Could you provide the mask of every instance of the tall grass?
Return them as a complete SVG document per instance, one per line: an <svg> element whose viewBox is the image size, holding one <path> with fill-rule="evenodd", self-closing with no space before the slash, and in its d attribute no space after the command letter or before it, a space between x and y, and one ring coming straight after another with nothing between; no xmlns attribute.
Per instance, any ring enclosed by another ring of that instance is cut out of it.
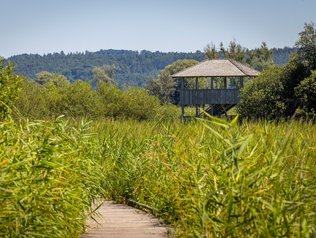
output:
<svg viewBox="0 0 316 238"><path fill-rule="evenodd" d="M39 121L33 122L26 121L18 123L8 120L0 123L0 237L78 237L83 231L87 215L92 213L91 205L104 191L100 185L102 176L101 168L98 159L98 148L92 136L88 131L90 126L86 123L82 123L76 128L70 127L59 118L52 122Z"/></svg>
<svg viewBox="0 0 316 238"><path fill-rule="evenodd" d="M77 121L69 124L59 118L49 122L41 121L16 123L10 120L0 122L0 237L79 237L84 230L85 218L92 213L92 205L101 195L120 202L126 202L132 199L154 208L153 213L173 226L175 237L311 237L316 233L316 126L308 123L298 122L248 122L241 125L237 125L237 118L230 123L213 117L209 120L200 120L185 124L174 122L167 123L163 120L146 122L105 120L87 123Z"/></svg>
<svg viewBox="0 0 316 238"><path fill-rule="evenodd" d="M211 121L200 121L185 125L175 123L171 124L119 122L109 122L96 124L103 145L104 155L105 181L108 197L120 201L132 199L156 208L155 214L163 218L175 227L175 235L179 237L309 237L316 233L316 126L308 123L276 123L270 122L248 123L238 126L235 119L232 123L212 118Z"/></svg>

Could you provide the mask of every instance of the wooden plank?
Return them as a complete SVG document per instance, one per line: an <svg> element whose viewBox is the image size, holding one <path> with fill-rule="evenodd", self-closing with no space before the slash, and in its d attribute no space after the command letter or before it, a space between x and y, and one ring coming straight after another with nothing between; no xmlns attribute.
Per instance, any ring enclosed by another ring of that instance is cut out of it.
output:
<svg viewBox="0 0 316 238"><path fill-rule="evenodd" d="M239 102L239 89L191 89L189 90L184 90L180 92L181 94L181 105L190 106L196 105L211 104L238 104Z"/></svg>
<svg viewBox="0 0 316 238"><path fill-rule="evenodd" d="M167 238L167 229L159 220L155 218L151 215L144 212L131 207L125 205L119 204L109 201L105 201L102 206L98 210L100 216L96 218L97 224L92 218L88 222L88 228L85 234L82 235L81 238L123 238L127 237L136 238Z"/></svg>

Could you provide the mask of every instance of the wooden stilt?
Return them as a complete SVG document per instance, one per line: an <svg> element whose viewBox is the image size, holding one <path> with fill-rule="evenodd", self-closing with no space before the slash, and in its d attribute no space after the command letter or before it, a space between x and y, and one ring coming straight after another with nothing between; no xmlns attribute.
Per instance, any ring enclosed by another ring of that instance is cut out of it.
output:
<svg viewBox="0 0 316 238"><path fill-rule="evenodd" d="M198 78L196 78L195 81L195 89L198 90ZM198 117L199 116L198 105L197 103L196 105L196 117ZM198 97L198 95L195 96Z"/></svg>
<svg viewBox="0 0 316 238"><path fill-rule="evenodd" d="M180 93L181 105L182 118L182 122L184 122L184 80L183 78L179 79L181 80L181 89Z"/></svg>

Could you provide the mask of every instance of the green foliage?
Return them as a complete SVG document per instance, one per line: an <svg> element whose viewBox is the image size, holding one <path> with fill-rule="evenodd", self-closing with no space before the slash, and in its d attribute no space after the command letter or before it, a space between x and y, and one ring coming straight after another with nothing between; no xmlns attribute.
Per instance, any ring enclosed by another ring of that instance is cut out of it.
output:
<svg viewBox="0 0 316 238"><path fill-rule="evenodd" d="M23 121L17 125L11 121L0 122L0 170L1 174L0 187L1 192L0 201L0 237L79 237L84 230L84 224L88 215L93 213L92 208L100 196L122 202L132 199L155 208L154 214L172 225L176 237L311 237L316 234L315 201L316 194L315 157L316 128L314 124L295 122L288 123L260 122L254 123L250 122L239 125L237 116L231 123L210 116L210 121L204 120L187 124L167 123L159 120L138 122L131 120L118 121L112 120L96 121L89 125L85 123L75 123L71 126L60 119L49 122L38 121L32 122ZM145 91L132 88L130 92L135 98L145 96Z"/></svg>
<svg viewBox="0 0 316 238"><path fill-rule="evenodd" d="M259 77L249 82L241 92L241 103L239 107L239 111L244 117L277 119L282 117L286 119L295 115L298 117L304 117L307 115L314 115L315 105L313 86L314 77L311 70L316 66L314 61L316 57L316 54L314 56L314 51L316 52L316 36L313 24L305 24L305 28L303 32L300 33L300 38L296 44L299 48L298 54L293 54L289 62L285 67L278 69L272 69L264 71ZM268 50L263 46L262 51L263 58L266 62L269 54Z"/></svg>
<svg viewBox="0 0 316 238"><path fill-rule="evenodd" d="M52 122L39 121L35 122L22 121L19 125L11 121L0 122L0 170L1 174L0 185L1 194L0 199L0 237L79 237L84 230L84 226L88 215L93 213L92 206L104 193L101 183L103 175L100 158L98 153L99 147L94 140L94 136L88 132L89 128L88 124L83 122L74 129L59 118Z"/></svg>
<svg viewBox="0 0 316 238"><path fill-rule="evenodd" d="M291 55L296 52L297 49L295 48L286 47L282 48L273 48L272 50L273 58L273 62L276 64L274 65L282 66L280 65L285 65L287 64L289 60Z"/></svg>
<svg viewBox="0 0 316 238"><path fill-rule="evenodd" d="M123 93L122 103L124 106L123 110L121 111L122 117L126 117L138 120L143 120L154 119L157 115L157 111L160 106L160 103L158 98L150 95L149 94L147 90L139 88L129 88L128 90Z"/></svg>
<svg viewBox="0 0 316 238"><path fill-rule="evenodd" d="M36 78L35 81L41 85L46 84L48 83L53 84L56 86L61 86L69 84L69 83L64 75L56 74L57 73L52 73L45 71L43 71L36 74Z"/></svg>
<svg viewBox="0 0 316 238"><path fill-rule="evenodd" d="M159 99L149 94L146 90L138 88L132 88L122 91L114 84L102 81L98 82L96 89L94 90L89 82L78 80L71 84L62 75L50 74L48 79L43 81L42 85L26 79L23 81L21 94L16 103L17 117L21 116L33 119L40 119L55 118L61 115L64 115L69 118L80 118L99 119L107 117L119 119L152 120L157 117L165 118L167 120L171 119L171 113L173 118L178 118L179 113L174 106L160 106ZM165 117L162 113L167 113Z"/></svg>
<svg viewBox="0 0 316 238"><path fill-rule="evenodd" d="M110 66L108 65L104 65L101 67L94 67L93 72L93 76L94 80L96 83L97 84L101 82L103 82L109 84L114 84L114 80L113 80L115 72L115 67L114 65Z"/></svg>
<svg viewBox="0 0 316 238"><path fill-rule="evenodd" d="M67 116L77 118L83 117L92 118L100 114L96 110L95 103L97 99L96 93L93 90L92 92L90 83L78 80L73 83L73 84L69 86L64 94L64 98L62 102L64 111L56 111L55 114L61 113Z"/></svg>
<svg viewBox="0 0 316 238"><path fill-rule="evenodd" d="M122 103L122 92L119 88L114 85L110 85L106 83L103 82L99 82L97 86L97 91L96 89L97 97L96 106L95 108L100 111L101 115L110 117L117 118L119 117L120 113L124 106Z"/></svg>
<svg viewBox="0 0 316 238"><path fill-rule="evenodd" d="M211 121L205 121L183 125L178 123L173 124L118 122L109 121L96 124L96 130L100 132L100 141L104 141L104 147L106 151L104 163L108 197L117 201L135 200L158 209L153 213L162 218L174 227L176 237L311 237L316 233L315 204L316 189L315 164L313 159L316 155L315 150L316 130L315 125L304 123L273 123L263 122L238 125L236 117L232 122L226 122L212 117Z"/></svg>
<svg viewBox="0 0 316 238"><path fill-rule="evenodd" d="M21 91L17 100L16 101L15 106L18 110L18 114L26 117L34 119L34 118L38 119L42 119L50 114L48 106L46 104L47 101L46 98L48 95L44 93L44 91L43 86L33 81L24 78L21 85Z"/></svg>
<svg viewBox="0 0 316 238"><path fill-rule="evenodd" d="M305 30L299 33L300 38L299 39L296 43L296 47L298 47L298 52L300 60L302 61L305 66L311 70L315 70L316 68L316 30L314 24L315 23L305 23L304 29Z"/></svg>
<svg viewBox="0 0 316 238"><path fill-rule="evenodd" d="M26 54L15 56L8 58L16 64L16 72L33 79L36 77L36 74L42 71L48 71L53 73L62 74L68 78L72 82L79 79L86 81L93 81L93 68L105 65L116 65L116 70L114 79L120 88L124 85L131 86L145 86L149 78L156 78L159 71L175 61L183 59L191 59L201 61L206 57L204 52L199 51L192 53L180 53L174 52L164 53L160 52L115 50L101 50L96 52L74 53L66 54L56 53L44 55ZM281 49L273 49L273 57L276 65L283 65L287 63L290 55L295 49L286 47ZM220 52L220 57L223 57Z"/></svg>
<svg viewBox="0 0 316 238"><path fill-rule="evenodd" d="M210 46L210 44L206 44L208 45L204 48L205 58L210 60L211 59L217 59L219 58L219 54L216 50L216 47L212 42Z"/></svg>
<svg viewBox="0 0 316 238"><path fill-rule="evenodd" d="M297 55L293 55L290 60L288 64L285 67L285 69L283 75L282 83L284 87L282 94L283 101L285 102L286 106L286 110L284 114L284 117L291 117L295 112L299 105L298 104L298 99L295 94L295 88L299 85L302 80L310 75L310 72L298 58Z"/></svg>
<svg viewBox="0 0 316 238"><path fill-rule="evenodd" d="M270 67L274 66L273 53L272 49L270 49L268 48L266 43L264 42L262 42L262 44L260 48L257 48L251 51L250 50L249 56L250 54L250 65L255 69L261 71Z"/></svg>
<svg viewBox="0 0 316 238"><path fill-rule="evenodd" d="M235 60L239 62L244 62L247 53L247 49L243 47L235 41L231 41L227 49L224 47L223 43L220 43L220 46L221 52L226 59L231 59Z"/></svg>
<svg viewBox="0 0 316 238"><path fill-rule="evenodd" d="M264 42L263 41L260 48L256 48L252 50L242 47L242 46L234 41L231 41L227 49L226 50L222 43L220 44L221 52L224 57L224 58L231 59L250 65L253 68L257 70L261 71L267 68L274 66L273 55L273 50L268 48L266 43Z"/></svg>
<svg viewBox="0 0 316 238"><path fill-rule="evenodd" d="M245 117L256 118L261 118L274 119L278 118L284 114L286 108L283 99L282 95L284 87L282 82L282 78L284 70L283 68L271 68L264 71L255 79L248 83L241 89L240 96L240 103L238 106L238 111L241 115Z"/></svg>
<svg viewBox="0 0 316 238"><path fill-rule="evenodd" d="M247 83L240 93L240 103L238 106L238 111L243 117L254 118L265 118L269 119L290 118L295 112L296 114L298 108L305 108L301 102L308 103L302 98L303 94L296 93L295 90L300 84L309 74L308 70L296 56L293 56L286 66L279 68L271 68L263 71L259 76Z"/></svg>
<svg viewBox="0 0 316 238"><path fill-rule="evenodd" d="M156 96L160 99L162 103L165 103L172 102L176 88L176 80L171 77L174 74L198 63L197 61L193 60L179 60L167 66L162 70L160 72L157 79L154 79L149 81L147 86L146 87L151 93L151 94Z"/></svg>
<svg viewBox="0 0 316 238"><path fill-rule="evenodd" d="M10 63L6 64L3 60L4 59L0 58L0 120L2 120L7 117L10 113L15 102L18 96L20 90L22 78L13 72L14 68L12 64Z"/></svg>
<svg viewBox="0 0 316 238"><path fill-rule="evenodd" d="M316 71L314 70L310 76L300 82L300 83L295 89L295 94L299 100L299 106L305 113L310 114L314 117L316 116Z"/></svg>
<svg viewBox="0 0 316 238"><path fill-rule="evenodd" d="M176 60L185 59L192 59L200 61L204 59L204 54L199 51L192 53L183 53L171 52L167 53L159 52L142 51L118 50L101 50L96 52L72 53L68 54L60 53L47 54L42 56L35 54L25 54L11 57L10 59L16 64L16 72L33 79L35 78L37 73L44 71L48 71L54 73L61 74L65 76L72 82L79 79L86 81L93 81L94 77L93 70L95 67L99 67L103 68L104 64L110 66L115 65L115 76L110 78L114 79L117 85L121 88L123 85L132 86L145 86L149 77L156 77L159 71Z"/></svg>

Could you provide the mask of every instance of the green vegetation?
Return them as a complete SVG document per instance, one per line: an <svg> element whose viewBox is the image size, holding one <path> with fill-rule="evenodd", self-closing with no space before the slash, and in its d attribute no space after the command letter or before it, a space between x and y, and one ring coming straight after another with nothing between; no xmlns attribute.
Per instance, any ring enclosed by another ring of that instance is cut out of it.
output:
<svg viewBox="0 0 316 238"><path fill-rule="evenodd" d="M102 50L95 52L74 53L66 54L62 52L44 55L24 54L11 57L7 60L12 60L16 66L16 72L33 79L36 78L36 74L43 71L47 71L53 73L61 74L65 76L72 82L79 79L86 81L93 81L93 71L94 67L101 67L104 65L115 65L116 72L114 78L117 84L121 87L125 85L132 86L145 86L149 78L155 78L159 71L177 60L190 59L200 61L205 58L204 52L199 51L192 53L180 53L172 52L166 53L160 52L117 50ZM290 55L295 49L286 47L282 49L272 49L274 61L276 65L282 65L287 63Z"/></svg>
<svg viewBox="0 0 316 238"><path fill-rule="evenodd" d="M0 202L1 206L0 213L0 237L78 237L84 230L85 218L92 213L92 206L104 192L101 183L103 175L101 165L102 159L98 145L95 141L95 136L88 131L88 123L82 123L75 127L69 126L59 118L54 121L48 122L38 121L32 122L24 121L17 123L9 119L0 123Z"/></svg>
<svg viewBox="0 0 316 238"><path fill-rule="evenodd" d="M209 116L209 120L201 119L185 124L179 123L179 109L168 103L172 98L176 85L171 82L170 75L197 62L193 60L177 61L166 67L148 87L154 96L145 89L131 87L120 89L113 80L120 67L109 62L96 65L91 70L92 82L77 80L71 84L65 75L45 71L37 72L35 81L14 74L12 65L0 62L0 237L78 237L85 231L85 220L96 212L92 209L104 198L126 203L131 198L154 208L153 213L173 226L175 237L312 237L316 235L316 126L310 121L297 120L293 115L309 119L315 117L316 74L315 57L310 57L307 51L316 52L315 33L314 26L307 24L297 44L298 52L285 67L265 69L259 77L245 86L239 110L244 116L258 120L238 123L238 116L230 122ZM270 51L263 45L260 49L251 51L257 61L252 61L264 68L271 58ZM231 44L225 54L248 57L250 53L236 44ZM213 46L209 46L209 57L217 57ZM144 57L149 52L142 52L140 57ZM267 122L261 118L277 120ZM60 55L55 55L57 64ZM287 121L281 119L293 117ZM93 121L87 124L86 119Z"/></svg>
<svg viewBox="0 0 316 238"><path fill-rule="evenodd" d="M176 82L172 77L172 75L180 71L197 64L198 62L199 61L191 60L179 60L167 66L162 70L160 72L157 78L158 79L153 79L149 81L147 86L146 87L150 92L153 95L157 96L163 104L164 103L168 103L173 102L174 104L175 98L174 100L176 88L177 87Z"/></svg>
<svg viewBox="0 0 316 238"><path fill-rule="evenodd" d="M5 118L10 112L13 105L18 95L20 87L21 81L21 77L20 77L13 73L13 65L9 63L8 65L4 63L2 58L0 56L0 110L0 120Z"/></svg>
<svg viewBox="0 0 316 238"><path fill-rule="evenodd" d="M41 80L41 84L36 83L27 79L22 82L22 88L20 96L15 105L15 111L17 117L21 117L33 119L46 119L55 118L62 114L70 118L77 118L100 119L107 118L122 119L151 120L165 117L165 112L168 116L165 119L178 119L177 116L178 109L174 106L168 105L161 107L159 99L149 94L145 89L139 88L130 88L126 90L120 90L117 86L110 82L99 81L94 91L90 83L78 80L72 84L61 75L53 74L46 72L46 76L48 76L45 80Z"/></svg>
<svg viewBox="0 0 316 238"><path fill-rule="evenodd" d="M316 232L315 203L316 190L315 157L316 126L306 123L272 123L264 122L236 125L236 121L229 123L216 119L189 124L162 124L123 122L100 122L95 125L106 152L104 161L106 190L109 197L120 202L133 199L158 209L154 214L173 224L177 237L309 237Z"/></svg>
<svg viewBox="0 0 316 238"><path fill-rule="evenodd" d="M292 56L292 57L287 65L279 68L273 67L268 68L255 79L249 82L241 91L241 100L238 109L241 115L248 118L262 118L273 119L288 118L294 116L316 120L316 105L315 101L316 95L316 85L315 76L316 64L315 60L316 56L316 31L313 23L305 25L304 31L300 33L300 37L296 44L298 48L298 53Z"/></svg>
<svg viewBox="0 0 316 238"><path fill-rule="evenodd" d="M216 119L194 122L190 124L170 123L155 121L123 121L103 120L92 123L89 130L86 125L68 125L58 119L54 122L23 122L17 124L11 121L1 122L1 202L2 206L0 232L1 236L20 237L39 237L46 234L56 237L76 237L83 231L85 218L91 211L90 206L97 197L102 196L121 202L133 199L156 208L155 215L161 217L175 228L175 235L179 237L220 237L224 236L239 237L308 237L315 233L316 222L315 215L316 210L315 201L316 195L315 156L316 126L308 123L272 123L267 122L236 124L237 119L230 123Z"/></svg>
<svg viewBox="0 0 316 238"><path fill-rule="evenodd" d="M16 73L24 75L31 79L35 79L37 74L43 71L47 71L52 73L61 74L68 78L72 82L80 79L80 80L92 82L94 79L95 71L95 67L101 68L105 65L111 66L115 65L115 77L113 78L119 87L128 86L145 86L149 78L155 77L159 72L163 68L177 60L184 59L192 59L200 61L204 59L204 53L199 51L192 53L183 53L171 52L169 53L144 51L116 50L99 50L101 51L93 52L76 53L64 54L63 52L44 55L43 56L31 54L30 55L26 54L15 56L9 58L16 66Z"/></svg>
<svg viewBox="0 0 316 238"><path fill-rule="evenodd" d="M216 52L216 46L213 44L209 44L205 47L204 51L207 59L217 59L221 56L227 59L231 59L247 64L256 70L261 71L269 67L274 66L274 58L273 56L274 50L268 48L266 43L262 41L261 47L256 49L250 50L242 46L234 41L231 41L226 49L223 44L224 43L220 43L220 52ZM279 64L278 62L275 64Z"/></svg>

